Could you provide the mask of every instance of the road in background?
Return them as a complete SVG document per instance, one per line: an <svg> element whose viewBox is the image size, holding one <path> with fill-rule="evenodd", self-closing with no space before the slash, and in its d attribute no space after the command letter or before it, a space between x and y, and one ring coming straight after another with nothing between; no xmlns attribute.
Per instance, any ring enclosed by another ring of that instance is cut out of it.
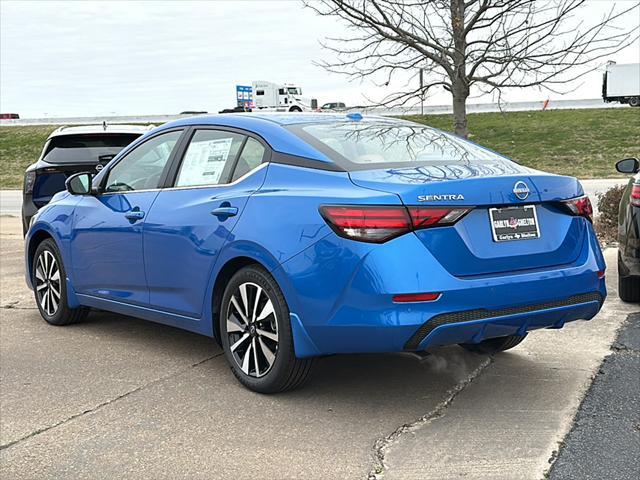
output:
<svg viewBox="0 0 640 480"><path fill-rule="evenodd" d="M594 207L594 214L598 214L597 205L597 194L606 192L609 189L618 185L625 185L628 180L624 179L594 179L590 180L580 180L583 186L586 194L590 196ZM5 216L20 216L22 199L22 192L19 190L0 190L0 215Z"/></svg>
<svg viewBox="0 0 640 480"><path fill-rule="evenodd" d="M189 115L146 115L142 116L122 116L39 118L8 120L0 120L0 126L23 125L37 125L60 124L70 125L77 124L93 124L105 122L112 123L153 123L160 124L188 116ZM532 102L488 103L467 105L467 113L481 113L485 112L542 110L544 100ZM582 100L551 100L548 105L547 110L562 109L627 108L632 108L618 103L606 103L601 99L586 99ZM400 108L355 106L348 109L344 112L359 112L365 114L381 115L386 116L420 114L421 110L419 104L411 107ZM443 105L424 105L424 114L452 114L452 108L451 104Z"/></svg>
<svg viewBox="0 0 640 480"><path fill-rule="evenodd" d="M0 216L21 216L22 194L22 190L0 190Z"/></svg>

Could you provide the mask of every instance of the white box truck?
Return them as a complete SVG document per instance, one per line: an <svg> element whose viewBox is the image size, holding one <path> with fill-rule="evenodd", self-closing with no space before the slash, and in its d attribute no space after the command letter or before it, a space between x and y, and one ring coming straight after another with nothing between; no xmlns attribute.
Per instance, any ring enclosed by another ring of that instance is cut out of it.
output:
<svg viewBox="0 0 640 480"><path fill-rule="evenodd" d="M632 64L617 64L612 62L607 64L603 79L602 95L605 102L614 102L627 103L632 106L636 107L640 106L640 63Z"/></svg>
<svg viewBox="0 0 640 480"><path fill-rule="evenodd" d="M258 110L266 109L278 111L298 112L307 111L315 111L317 108L317 100L302 98L302 91L300 87L290 84L280 84L264 81L254 81L252 84L252 91L254 108Z"/></svg>

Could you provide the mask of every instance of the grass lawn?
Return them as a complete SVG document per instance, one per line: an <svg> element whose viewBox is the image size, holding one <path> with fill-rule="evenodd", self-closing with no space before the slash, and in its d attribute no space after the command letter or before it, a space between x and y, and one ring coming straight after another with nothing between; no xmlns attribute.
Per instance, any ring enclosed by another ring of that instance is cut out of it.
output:
<svg viewBox="0 0 640 480"><path fill-rule="evenodd" d="M42 150L45 140L52 131L59 127L59 125L46 125L42 126L10 126L0 127L0 189L18 188L22 188L23 177L26 167L37 160Z"/></svg>
<svg viewBox="0 0 640 480"><path fill-rule="evenodd" d="M640 157L640 108L628 108L615 109L594 109L562 110L469 114L468 119L471 140L505 155L527 166L550 172L584 178L602 178L623 176L615 171L614 165L617 160L631 156ZM418 115L405 118L449 131L453 130L453 115Z"/></svg>
<svg viewBox="0 0 640 480"><path fill-rule="evenodd" d="M614 109L552 110L548 111L470 114L468 118L472 140L508 156L527 166L556 173L586 178L602 178L619 176L614 169L615 161L628 156L640 157L640 108L630 108ZM57 125L41 126L0 127L0 188L21 188L24 169L38 158L46 137ZM414 121L425 123L444 130L451 130L453 124L452 115L405 116Z"/></svg>

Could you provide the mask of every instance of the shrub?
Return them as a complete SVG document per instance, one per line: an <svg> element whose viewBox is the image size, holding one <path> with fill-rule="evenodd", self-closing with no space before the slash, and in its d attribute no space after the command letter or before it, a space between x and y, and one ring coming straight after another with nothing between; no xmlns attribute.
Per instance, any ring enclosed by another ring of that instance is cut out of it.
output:
<svg viewBox="0 0 640 480"><path fill-rule="evenodd" d="M618 225L618 215L620 202L625 189L625 185L613 187L604 193L597 194L599 215L594 222L596 231L601 241L605 243L613 242L617 241Z"/></svg>

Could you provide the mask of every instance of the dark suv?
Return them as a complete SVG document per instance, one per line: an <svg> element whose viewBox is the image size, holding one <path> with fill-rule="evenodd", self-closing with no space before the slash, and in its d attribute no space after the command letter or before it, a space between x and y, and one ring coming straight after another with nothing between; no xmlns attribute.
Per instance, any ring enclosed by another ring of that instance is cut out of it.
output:
<svg viewBox="0 0 640 480"><path fill-rule="evenodd" d="M41 155L38 161L27 168L24 176L22 211L23 234L27 232L31 219L40 208L47 204L55 194L65 189L65 181L72 174L85 171L99 171L122 149L154 126L112 125L100 125L69 127L61 127L50 134L46 141Z"/></svg>
<svg viewBox="0 0 640 480"><path fill-rule="evenodd" d="M619 241L618 271L619 275L619 296L623 301L634 302L640 302L640 161L635 158L628 158L617 162L616 168L620 173L635 174L630 180L622 195L619 211L619 225L618 229Z"/></svg>

